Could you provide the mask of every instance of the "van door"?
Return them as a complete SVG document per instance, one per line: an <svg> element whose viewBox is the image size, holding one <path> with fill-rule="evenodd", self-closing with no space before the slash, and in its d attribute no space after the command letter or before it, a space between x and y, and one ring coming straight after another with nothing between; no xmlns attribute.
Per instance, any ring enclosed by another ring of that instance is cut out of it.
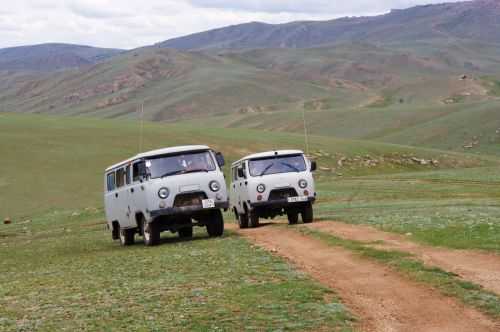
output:
<svg viewBox="0 0 500 332"><path fill-rule="evenodd" d="M135 214L141 213L144 215L147 208L146 205L146 198L145 187L142 181L143 181L140 175L139 169L139 165L145 161L135 161L132 165L132 179L131 177L132 182L130 186L129 191L131 205L132 215L135 220Z"/></svg>
<svg viewBox="0 0 500 332"><path fill-rule="evenodd" d="M231 206L235 208L239 211L238 208L238 202L237 197L236 184L238 180L237 175L237 165L236 165L231 168L231 175L230 194L230 200Z"/></svg>
<svg viewBox="0 0 500 332"><path fill-rule="evenodd" d="M116 171L116 186L117 188L114 195L117 211L118 219L122 228L129 228L133 227L130 217L130 207L129 200L128 187L126 184L126 173L125 168L121 168Z"/></svg>
<svg viewBox="0 0 500 332"><path fill-rule="evenodd" d="M249 196L248 194L247 165L247 161L243 161L240 167L242 168L243 172L243 177L239 177L239 199L242 212L243 213L245 212L244 208L245 204L247 201ZM249 205L248 208L250 208Z"/></svg>
<svg viewBox="0 0 500 332"><path fill-rule="evenodd" d="M105 201L105 211L107 220L110 224L114 221L118 220L116 213L116 203L114 198L115 184L115 171L106 174L106 183L104 199Z"/></svg>

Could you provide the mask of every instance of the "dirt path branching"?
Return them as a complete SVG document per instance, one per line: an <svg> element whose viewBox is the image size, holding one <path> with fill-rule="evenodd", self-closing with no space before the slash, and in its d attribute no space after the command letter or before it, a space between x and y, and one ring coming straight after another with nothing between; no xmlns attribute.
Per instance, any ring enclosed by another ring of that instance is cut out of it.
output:
<svg viewBox="0 0 500 332"><path fill-rule="evenodd" d="M344 302L360 319L360 330L366 331L498 331L500 327L497 320L465 305L452 297L444 295L440 291L411 279L379 261L372 260L357 254L354 249L345 245L330 243L315 236L314 231L304 227L293 229L274 225L238 232L258 245L284 257L323 284L335 290ZM405 255L400 253L388 253L387 255ZM301 234L301 232L310 232L310 234Z"/></svg>
<svg viewBox="0 0 500 332"><path fill-rule="evenodd" d="M472 282L500 295L500 255L472 250L457 250L428 246L413 242L404 236L379 230L369 226L348 224L340 222L322 222L308 225L309 228L328 233L343 239L358 241L366 243L375 248L386 250L396 250L413 254L426 265L435 266L459 276L464 280Z"/></svg>

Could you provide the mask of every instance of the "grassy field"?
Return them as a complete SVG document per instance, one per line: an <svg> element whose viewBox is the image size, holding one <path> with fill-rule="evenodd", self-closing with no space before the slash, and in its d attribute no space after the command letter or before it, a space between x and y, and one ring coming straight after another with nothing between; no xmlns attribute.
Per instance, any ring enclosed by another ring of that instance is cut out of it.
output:
<svg viewBox="0 0 500 332"><path fill-rule="evenodd" d="M136 154L139 149L139 127L138 122L101 120L82 118L5 114L0 114L0 133L2 161L0 165L0 217L29 218L34 214L51 209L102 207L103 170L108 166ZM202 129L198 126L182 126L145 123L143 150L183 144L207 144L225 154L229 163L251 152L282 148L304 148L303 136L278 132L273 133L241 129ZM468 167L491 163L490 161L472 156L446 153L442 151L419 149L401 146L360 141L334 139L326 137L311 137L312 152L324 151L317 158L321 166L333 169L343 156L370 155L374 157L412 155L420 158L437 159L441 162L438 168L457 167ZM435 166L404 165L386 162L374 167L367 168L355 163L342 169L344 174L368 174L433 169ZM318 175L329 179L335 175L330 171L323 171Z"/></svg>
<svg viewBox="0 0 500 332"><path fill-rule="evenodd" d="M207 239L204 230L197 231L195 241L181 242L174 236L164 234L164 245L149 250L141 245L124 248L111 241L109 232L104 229L102 206L102 172L105 167L137 152L139 127L136 122L1 113L0 118L0 151L3 157L0 167L0 216L11 216L13 224L0 226L0 303L0 330L39 331L68 330L193 330L197 331L268 330L351 330L356 321L331 291L319 286L285 262L257 248L230 231L221 239ZM388 231L406 234L417 241L454 248L472 248L500 252L499 161L495 158L381 143L313 136L311 140L311 152L323 169L316 173L319 201L315 212L319 219L369 224ZM304 146L302 135L244 129L208 129L193 125L168 125L145 123L144 149L181 144L205 143L225 153L228 163L248 153L266 149ZM436 282L443 292L461 298L493 315L497 315L497 304L473 285L462 284L443 271L429 270L396 255L384 256L384 262L426 283ZM407 162L413 157L440 160L436 165ZM341 243L354 251L358 250L356 243ZM378 160L374 166L366 161Z"/></svg>
<svg viewBox="0 0 500 332"><path fill-rule="evenodd" d="M311 281L305 276L296 272L286 263L229 232L221 239L209 239L204 230L196 233L193 241L183 242L172 236L163 235L164 245L150 249L140 245L124 248L112 242L103 224L102 210L85 210L74 212L55 210L25 223L2 226L0 234L0 331L238 331L242 330L255 331L350 331L353 319L333 293Z"/></svg>
<svg viewBox="0 0 500 332"><path fill-rule="evenodd" d="M500 252L500 167L487 167L462 170L452 170L345 178L320 184L321 197L318 211L322 218L340 220L356 224L369 224L384 230L405 234L416 240L433 245L464 249L479 249Z"/></svg>

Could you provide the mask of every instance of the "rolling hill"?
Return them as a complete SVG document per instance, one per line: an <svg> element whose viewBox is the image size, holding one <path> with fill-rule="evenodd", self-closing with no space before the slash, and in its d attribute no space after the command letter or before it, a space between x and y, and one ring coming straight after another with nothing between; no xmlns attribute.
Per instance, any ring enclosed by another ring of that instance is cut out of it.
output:
<svg viewBox="0 0 500 332"><path fill-rule="evenodd" d="M0 51L0 111L9 112L133 119L138 119L140 106L144 103L144 120L178 122L223 128L247 128L302 133L304 113L310 134L353 139L359 139L498 155L500 88L500 44L494 31L498 24L498 3L494 1L476 1L416 7L369 18L349 18L325 22L298 22L277 26L255 23L211 31L125 52L97 49L69 45L44 45ZM70 61L57 61L71 52ZM2 63L10 63L9 70L1 70Z"/></svg>
<svg viewBox="0 0 500 332"><path fill-rule="evenodd" d="M0 49L0 71L40 71L44 72L62 70L72 68L78 68L95 64L120 53L123 50L98 48L87 46L64 44L52 44L44 44L28 46L24 46Z"/></svg>

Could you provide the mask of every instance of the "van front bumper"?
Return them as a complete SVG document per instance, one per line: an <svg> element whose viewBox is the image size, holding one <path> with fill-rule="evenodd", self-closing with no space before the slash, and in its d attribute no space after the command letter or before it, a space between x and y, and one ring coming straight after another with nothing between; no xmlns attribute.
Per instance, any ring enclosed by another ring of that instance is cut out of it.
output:
<svg viewBox="0 0 500 332"><path fill-rule="evenodd" d="M204 208L200 205L187 206L183 207L174 207L156 210L150 212L151 217L154 218L161 216L185 215L196 214L204 211L208 211L222 209L227 210L229 207L229 201L223 202L216 202L214 208Z"/></svg>
<svg viewBox="0 0 500 332"><path fill-rule="evenodd" d="M283 199L268 201L250 203L251 208L283 208L293 206L298 206L302 205L306 203L314 203L316 199L315 197L308 197L308 200L303 202L290 202L289 203L287 199Z"/></svg>

